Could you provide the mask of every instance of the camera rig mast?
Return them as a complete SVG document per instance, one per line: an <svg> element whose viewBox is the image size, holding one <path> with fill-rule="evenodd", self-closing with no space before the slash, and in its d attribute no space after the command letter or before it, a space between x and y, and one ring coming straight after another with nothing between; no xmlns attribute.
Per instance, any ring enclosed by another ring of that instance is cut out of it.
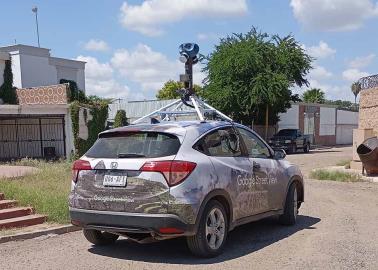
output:
<svg viewBox="0 0 378 270"><path fill-rule="evenodd" d="M199 60L198 56L199 50L199 46L194 43L185 43L179 46L180 57L180 61L185 64L185 74L180 75L180 81L184 83L184 88L177 90L181 97L181 98L171 103L136 120L132 124L144 123L147 122L156 123L162 121L166 121L177 120L178 117L187 116L196 116L201 122L210 119L217 119L229 121L233 120L203 101L195 94L193 86L193 65L197 64Z"/></svg>

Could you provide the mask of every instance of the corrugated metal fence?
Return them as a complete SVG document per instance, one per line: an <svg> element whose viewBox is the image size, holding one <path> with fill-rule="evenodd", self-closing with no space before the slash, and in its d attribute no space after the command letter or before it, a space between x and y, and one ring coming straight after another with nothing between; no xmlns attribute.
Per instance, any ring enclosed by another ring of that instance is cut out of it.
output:
<svg viewBox="0 0 378 270"><path fill-rule="evenodd" d="M2 115L0 119L0 160L6 160L26 157L37 158L45 158L66 157L64 121L64 116L31 116L6 116Z"/></svg>

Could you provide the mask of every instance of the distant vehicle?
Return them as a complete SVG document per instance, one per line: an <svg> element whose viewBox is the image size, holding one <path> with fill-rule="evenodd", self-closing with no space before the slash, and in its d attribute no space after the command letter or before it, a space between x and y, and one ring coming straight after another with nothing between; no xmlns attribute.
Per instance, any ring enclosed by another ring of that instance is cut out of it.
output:
<svg viewBox="0 0 378 270"><path fill-rule="evenodd" d="M286 152L290 154L292 153L296 153L298 149L302 149L305 153L309 153L311 146L310 139L309 135L303 135L299 129L282 129L276 134L268 141L269 145L274 149L282 149L286 151Z"/></svg>
<svg viewBox="0 0 378 270"><path fill-rule="evenodd" d="M296 223L298 210L304 199L304 184L302 175L298 167L285 160L285 152L281 150L273 151L255 132L244 126L226 121L184 121L164 123L133 125L110 130L100 133L98 139L91 149L80 159L74 162L71 192L69 196L69 209L72 224L82 227L86 239L96 245L112 244L121 236L140 243L179 237L186 237L189 249L198 256L211 257L218 255L223 249L228 233L237 226L271 216L278 215L280 224L291 225Z"/></svg>

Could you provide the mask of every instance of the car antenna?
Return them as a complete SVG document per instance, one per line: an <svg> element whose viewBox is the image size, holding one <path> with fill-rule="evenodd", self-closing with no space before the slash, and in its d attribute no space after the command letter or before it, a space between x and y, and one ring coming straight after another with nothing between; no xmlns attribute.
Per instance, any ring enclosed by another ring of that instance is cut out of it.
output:
<svg viewBox="0 0 378 270"><path fill-rule="evenodd" d="M233 121L230 117L217 110L199 98L194 91L193 82L193 66L199 62L199 48L198 44L192 43L184 43L179 46L180 61L185 64L185 74L180 74L180 82L183 82L184 88L177 90L181 97L173 102L134 121L132 124L144 123L148 118L152 124L151 119L154 119L153 123L159 122L159 120L155 117L160 116L160 122L169 121L173 118L175 121L177 116L181 116L196 115L200 121L205 121L210 114L214 118L218 118L232 123ZM184 110L183 108L185 106L190 109Z"/></svg>

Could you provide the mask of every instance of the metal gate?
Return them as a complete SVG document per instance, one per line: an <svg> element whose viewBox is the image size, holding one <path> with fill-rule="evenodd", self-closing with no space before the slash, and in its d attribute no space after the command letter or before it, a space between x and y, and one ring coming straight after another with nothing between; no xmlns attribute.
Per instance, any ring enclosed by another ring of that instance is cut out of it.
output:
<svg viewBox="0 0 378 270"><path fill-rule="evenodd" d="M3 160L17 159L26 157L35 158L43 158L50 159L62 157L66 157L65 132L65 126L64 115L49 115L45 116L39 115L0 115L0 159Z"/></svg>

